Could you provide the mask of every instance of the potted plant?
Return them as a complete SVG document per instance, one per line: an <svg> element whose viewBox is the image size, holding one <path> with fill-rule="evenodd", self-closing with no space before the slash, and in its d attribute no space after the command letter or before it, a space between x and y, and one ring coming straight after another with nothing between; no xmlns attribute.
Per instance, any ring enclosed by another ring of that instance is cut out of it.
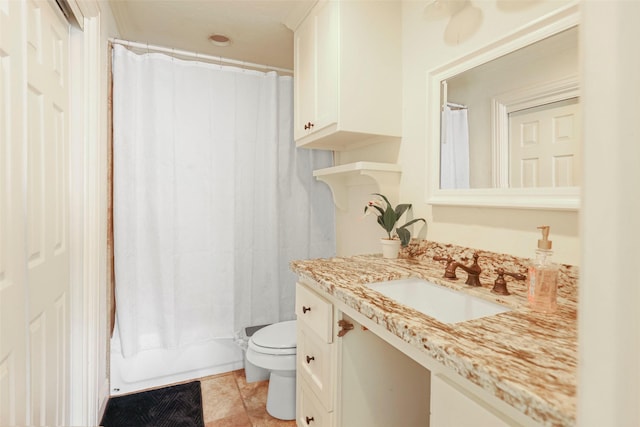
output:
<svg viewBox="0 0 640 427"><path fill-rule="evenodd" d="M377 216L377 222L387 233L387 238L380 239L383 246L383 257L388 258L396 258L400 247L406 247L410 241L411 237L411 232L407 227L419 221L426 222L423 218L419 218L413 219L400 226L396 225L405 212L411 208L412 204L398 204L394 209L385 195L374 193L378 198L368 202L364 209L365 216L373 211Z"/></svg>

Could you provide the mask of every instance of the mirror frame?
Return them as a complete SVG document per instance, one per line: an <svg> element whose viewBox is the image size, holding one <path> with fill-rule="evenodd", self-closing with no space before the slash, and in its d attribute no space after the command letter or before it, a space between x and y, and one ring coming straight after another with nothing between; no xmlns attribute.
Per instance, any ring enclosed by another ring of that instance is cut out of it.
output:
<svg viewBox="0 0 640 427"><path fill-rule="evenodd" d="M464 189L440 189L440 124L441 82L470 69L578 25L580 18L578 5L572 4L541 17L537 20L514 31L505 37L491 43L482 48L428 72L427 123L427 163L430 167L427 200L430 205L539 209L564 210L578 210L580 205L580 187L510 188ZM486 124L490 127L491 123Z"/></svg>

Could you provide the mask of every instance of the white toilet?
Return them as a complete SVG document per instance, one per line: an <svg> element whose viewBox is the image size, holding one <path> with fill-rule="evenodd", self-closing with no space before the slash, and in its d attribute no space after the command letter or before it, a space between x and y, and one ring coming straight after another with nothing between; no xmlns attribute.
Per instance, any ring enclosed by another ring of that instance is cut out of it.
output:
<svg viewBox="0 0 640 427"><path fill-rule="evenodd" d="M296 361L296 320L277 323L264 327L253 334L249 340L246 359L255 366L271 371L270 376L266 408L268 413L276 418L284 420L295 420Z"/></svg>

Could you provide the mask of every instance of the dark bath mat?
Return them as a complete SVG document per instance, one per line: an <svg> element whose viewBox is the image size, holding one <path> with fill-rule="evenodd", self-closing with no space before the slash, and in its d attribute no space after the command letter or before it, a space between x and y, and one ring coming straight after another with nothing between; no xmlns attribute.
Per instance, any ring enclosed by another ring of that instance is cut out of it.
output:
<svg viewBox="0 0 640 427"><path fill-rule="evenodd" d="M105 427L204 427L200 381L177 385L149 391L116 397L109 399L101 425Z"/></svg>

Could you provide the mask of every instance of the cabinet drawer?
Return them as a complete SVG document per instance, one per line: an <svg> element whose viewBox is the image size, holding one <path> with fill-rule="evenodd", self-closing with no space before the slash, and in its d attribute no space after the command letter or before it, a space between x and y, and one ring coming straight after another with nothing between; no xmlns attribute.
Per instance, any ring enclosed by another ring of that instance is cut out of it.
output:
<svg viewBox="0 0 640 427"><path fill-rule="evenodd" d="M298 327L297 336L297 370L299 374L313 391L327 410L331 411L333 407L332 390L333 392L333 380L335 375L334 364L334 358L331 353L334 344L328 344L319 339L316 335L304 327Z"/></svg>
<svg viewBox="0 0 640 427"><path fill-rule="evenodd" d="M333 427L333 417L332 413L325 410L310 389L307 383L303 380L298 380L297 400L297 427Z"/></svg>
<svg viewBox="0 0 640 427"><path fill-rule="evenodd" d="M318 335L323 342L328 343L332 342L333 305L300 283L296 283L296 305L295 310L298 321L302 322L311 330Z"/></svg>

